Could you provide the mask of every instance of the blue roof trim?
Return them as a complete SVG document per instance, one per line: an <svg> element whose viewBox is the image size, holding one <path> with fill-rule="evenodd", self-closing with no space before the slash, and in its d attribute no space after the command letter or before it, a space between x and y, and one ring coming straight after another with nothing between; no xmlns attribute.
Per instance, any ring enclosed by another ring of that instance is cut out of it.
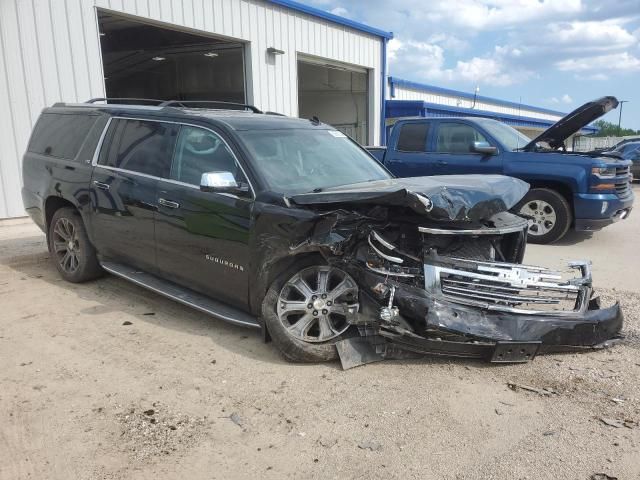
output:
<svg viewBox="0 0 640 480"><path fill-rule="evenodd" d="M473 100L475 94L424 84L389 76L390 88L393 90L394 86L403 86L407 88L452 96L460 97ZM566 113L549 109L507 101L490 97L477 95L477 100L507 107L530 110L543 113L564 117Z"/></svg>
<svg viewBox="0 0 640 480"><path fill-rule="evenodd" d="M480 117L496 119L513 126L541 128L548 128L556 122L537 118L500 113L483 110L474 109L450 106L421 101L403 100L386 100L386 118L394 118L407 116L440 117ZM582 133L589 134L597 132L598 128L594 126L586 126L581 129Z"/></svg>
<svg viewBox="0 0 640 480"><path fill-rule="evenodd" d="M302 12L306 14L320 18L377 36L388 39L393 38L393 33L372 27L313 7L291 0L267 0L268 2L294 10Z"/></svg>

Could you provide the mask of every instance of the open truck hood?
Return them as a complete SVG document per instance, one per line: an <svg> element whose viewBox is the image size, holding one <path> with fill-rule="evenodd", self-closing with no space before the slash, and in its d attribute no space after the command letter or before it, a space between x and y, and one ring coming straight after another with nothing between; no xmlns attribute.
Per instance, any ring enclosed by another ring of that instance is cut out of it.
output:
<svg viewBox="0 0 640 480"><path fill-rule="evenodd" d="M522 150L531 151L535 150L537 142L544 142L554 149L561 147L566 139L587 125L618 106L618 100L612 96L606 96L599 99L584 104L561 119L539 135L526 145Z"/></svg>
<svg viewBox="0 0 640 480"><path fill-rule="evenodd" d="M435 221L478 222L488 219L497 213L509 210L522 199L530 186L521 180L500 175L469 175L459 176L444 176L399 178L359 183L328 188L320 192L293 195L290 199L297 205L318 206L336 204L361 204L406 207Z"/></svg>

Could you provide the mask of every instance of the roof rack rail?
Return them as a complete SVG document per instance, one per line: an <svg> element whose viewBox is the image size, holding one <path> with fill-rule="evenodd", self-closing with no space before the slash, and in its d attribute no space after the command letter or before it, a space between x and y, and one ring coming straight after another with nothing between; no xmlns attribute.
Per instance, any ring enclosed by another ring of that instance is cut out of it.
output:
<svg viewBox="0 0 640 480"><path fill-rule="evenodd" d="M226 106L242 107L245 109L251 110L254 113L264 113L256 107L252 105L241 103L222 101L196 100L169 100L161 102L158 106L163 107L180 106L185 108L190 104L213 104L217 105Z"/></svg>
<svg viewBox="0 0 640 480"><path fill-rule="evenodd" d="M115 101L122 102L120 101L135 102L151 102L155 103L160 104L164 102L164 100L153 99L143 98L136 98L120 97L106 98L99 97L97 98L93 98L86 101L85 103L91 104L104 101L105 103L109 103L111 101Z"/></svg>

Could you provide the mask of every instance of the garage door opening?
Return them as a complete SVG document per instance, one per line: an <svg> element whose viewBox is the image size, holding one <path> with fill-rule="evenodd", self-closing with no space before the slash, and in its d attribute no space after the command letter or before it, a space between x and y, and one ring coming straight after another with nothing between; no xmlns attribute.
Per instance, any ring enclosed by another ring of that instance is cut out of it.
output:
<svg viewBox="0 0 640 480"><path fill-rule="evenodd" d="M358 71L354 69L299 60L298 65L298 85L299 117L304 118L311 118L315 115L323 122L333 126L362 144L369 144L367 119L368 115L368 75L366 70Z"/></svg>
<svg viewBox="0 0 640 480"><path fill-rule="evenodd" d="M190 100L213 100L246 103L245 88L243 45L211 37L160 27L99 11L98 15L106 92L109 98L121 97Z"/></svg>

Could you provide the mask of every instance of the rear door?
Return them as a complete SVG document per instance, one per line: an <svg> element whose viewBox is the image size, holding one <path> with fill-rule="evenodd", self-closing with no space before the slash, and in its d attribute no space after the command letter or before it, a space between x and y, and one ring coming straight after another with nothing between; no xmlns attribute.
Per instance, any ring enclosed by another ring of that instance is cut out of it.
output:
<svg viewBox="0 0 640 480"><path fill-rule="evenodd" d="M485 135L477 128L469 123L452 121L439 121L435 126L430 155L435 165L434 175L449 174L468 174L473 173L496 174L502 173L502 160L500 155L493 155L477 153L473 150L473 142L487 142L491 144Z"/></svg>
<svg viewBox="0 0 640 480"><path fill-rule="evenodd" d="M91 184L93 203L91 223L97 251L106 258L133 266L152 273L156 267L154 232L155 215L157 210L156 198L159 178L169 175L171 158L175 145L178 129L176 124L149 120L123 119L113 118L110 123L94 168Z"/></svg>
<svg viewBox="0 0 640 480"><path fill-rule="evenodd" d="M157 195L158 213L156 224L157 266L162 276L182 285L236 306L246 307L248 295L249 273L249 241L252 195L242 196L225 193L202 192L199 187L202 173L220 171L232 172L238 184L249 184L234 153L221 132L193 125L183 125L180 130L171 169L165 179L160 182Z"/></svg>
<svg viewBox="0 0 640 480"><path fill-rule="evenodd" d="M399 177L410 177L432 175L437 174L437 167L434 163L433 156L426 152L431 129L431 121L419 120L413 121L405 121L394 128L399 128L396 143L392 149L387 150L384 163L387 168L395 175Z"/></svg>

